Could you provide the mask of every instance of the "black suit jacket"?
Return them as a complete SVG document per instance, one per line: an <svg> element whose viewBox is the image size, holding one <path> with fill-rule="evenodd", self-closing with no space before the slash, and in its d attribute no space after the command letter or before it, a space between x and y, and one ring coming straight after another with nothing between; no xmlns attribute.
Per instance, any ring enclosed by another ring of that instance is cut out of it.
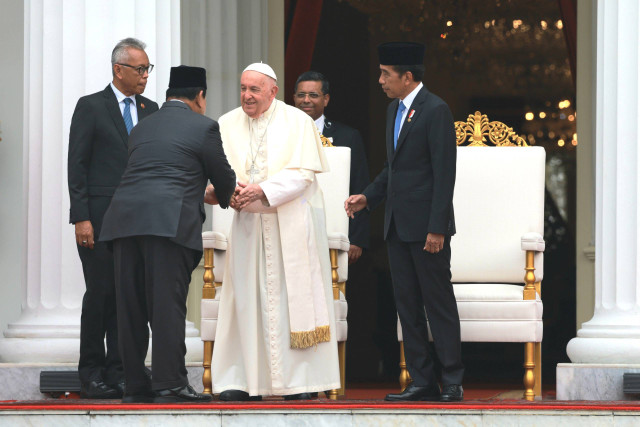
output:
<svg viewBox="0 0 640 427"><path fill-rule="evenodd" d="M450 236L455 234L455 225L453 204L456 164L456 142L453 118L448 105L440 98L423 87L418 93L411 106L402 127L395 151L393 145L393 135L396 113L399 102L398 98L390 103L387 112L387 128L386 133L387 161L384 168L363 193L367 198L369 208L374 208L386 198L384 235L386 239L392 217L400 240L407 242L425 241L428 232L444 234Z"/></svg>
<svg viewBox="0 0 640 427"><path fill-rule="evenodd" d="M128 137L117 99L109 84L103 91L82 97L77 103L72 119L69 138L68 165L68 182L70 197L70 224L90 219L97 235L105 212L126 167L128 156ZM158 110L158 104L145 97L136 94L136 104L139 123L146 117Z"/></svg>
<svg viewBox="0 0 640 427"><path fill-rule="evenodd" d="M178 101L167 101L159 111L134 128L130 134L129 158L125 172L105 215L100 240L107 241L119 238L144 235L167 237L178 244L202 252L202 224L205 218L203 200L207 179L213 184L221 207L227 208L235 187L235 174L231 168L224 153L218 123L207 117L192 111L186 104Z"/></svg>
<svg viewBox="0 0 640 427"><path fill-rule="evenodd" d="M370 184L368 166L361 135L359 131L342 123L331 121L325 118L323 136L333 138L333 145L348 147L351 149L350 185L350 194L360 194ZM368 248L370 243L370 214L366 209L357 213L354 219L350 219L349 228L349 239L351 244L364 248Z"/></svg>

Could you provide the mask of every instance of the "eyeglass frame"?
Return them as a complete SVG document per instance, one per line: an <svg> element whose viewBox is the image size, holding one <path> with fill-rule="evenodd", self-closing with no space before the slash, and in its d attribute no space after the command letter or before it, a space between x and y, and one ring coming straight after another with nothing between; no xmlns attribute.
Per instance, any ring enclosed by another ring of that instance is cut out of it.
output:
<svg viewBox="0 0 640 427"><path fill-rule="evenodd" d="M127 67L136 70L140 76L143 76L146 71L148 74L152 74L151 73L154 68L154 64L150 64L146 67L141 66L135 67L131 65L122 63L115 63L118 65Z"/></svg>
<svg viewBox="0 0 640 427"><path fill-rule="evenodd" d="M307 96L311 99L315 99L313 100L319 99L326 95L326 94L314 92L295 92L294 96L299 99L303 99L307 97Z"/></svg>

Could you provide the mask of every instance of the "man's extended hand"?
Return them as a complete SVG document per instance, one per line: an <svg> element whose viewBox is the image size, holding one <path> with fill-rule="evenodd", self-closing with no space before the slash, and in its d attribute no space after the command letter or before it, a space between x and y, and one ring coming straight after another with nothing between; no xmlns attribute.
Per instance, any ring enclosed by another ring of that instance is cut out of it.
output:
<svg viewBox="0 0 640 427"><path fill-rule="evenodd" d="M239 212L240 211L238 203L237 198L239 194L243 187L237 186L236 187L230 201L230 207Z"/></svg>
<svg viewBox="0 0 640 427"><path fill-rule="evenodd" d="M94 230L90 220L75 222L75 231L76 241L79 246L86 247L90 249L94 249Z"/></svg>
<svg viewBox="0 0 640 427"><path fill-rule="evenodd" d="M351 264L355 263L361 256L362 254L362 248L358 246L351 244L348 253L348 263Z"/></svg>
<svg viewBox="0 0 640 427"><path fill-rule="evenodd" d="M357 195L352 195L348 197L344 204L345 210L347 214L350 218L354 218L354 214L359 211L363 209L367 206L367 201L366 197L362 193Z"/></svg>
<svg viewBox="0 0 640 427"><path fill-rule="evenodd" d="M205 192L204 201L206 203L211 205L215 205L219 204L215 190L212 184L209 184L206 188Z"/></svg>
<svg viewBox="0 0 640 427"><path fill-rule="evenodd" d="M434 254L438 252L443 249L444 243L444 234L432 233L428 233L425 245L423 249L428 252Z"/></svg>
<svg viewBox="0 0 640 427"><path fill-rule="evenodd" d="M234 209L240 210L242 209L251 203L258 200L266 201L266 197L261 187L257 184L250 184L238 183L238 186L236 189L236 193L234 195L236 201L237 207ZM240 191L238 193L238 188L239 187Z"/></svg>

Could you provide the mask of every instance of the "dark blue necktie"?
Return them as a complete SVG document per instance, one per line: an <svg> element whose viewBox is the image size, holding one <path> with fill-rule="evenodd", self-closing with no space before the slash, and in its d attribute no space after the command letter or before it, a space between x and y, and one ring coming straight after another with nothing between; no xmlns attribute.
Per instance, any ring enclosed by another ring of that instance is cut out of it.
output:
<svg viewBox="0 0 640 427"><path fill-rule="evenodd" d="M132 102L133 101L129 98L125 98L124 100L125 104L123 115L124 122L127 130L127 133L130 134L131 130L133 127L133 123L130 110L130 106Z"/></svg>
<svg viewBox="0 0 640 427"><path fill-rule="evenodd" d="M396 149L401 125L402 123L402 119L403 113L406 108L403 102L400 102L399 105L396 116L395 120L394 133L394 150Z"/></svg>

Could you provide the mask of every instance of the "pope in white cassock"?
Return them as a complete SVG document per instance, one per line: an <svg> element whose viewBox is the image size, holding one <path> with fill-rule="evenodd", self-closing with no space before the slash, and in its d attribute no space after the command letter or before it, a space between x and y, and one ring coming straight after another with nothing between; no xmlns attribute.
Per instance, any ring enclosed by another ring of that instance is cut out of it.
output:
<svg viewBox="0 0 640 427"><path fill-rule="evenodd" d="M288 399L307 399L313 397L311 393L339 388L340 380L331 284L331 273L322 193L314 174L328 171L328 165L316 127L309 115L274 98L278 91L275 72L267 64L257 63L248 66L241 75L241 107L228 112L219 119L224 150L239 182L230 205L236 210L232 224L224 273L212 366L213 390L225 401L257 400L263 395L281 395Z"/></svg>

